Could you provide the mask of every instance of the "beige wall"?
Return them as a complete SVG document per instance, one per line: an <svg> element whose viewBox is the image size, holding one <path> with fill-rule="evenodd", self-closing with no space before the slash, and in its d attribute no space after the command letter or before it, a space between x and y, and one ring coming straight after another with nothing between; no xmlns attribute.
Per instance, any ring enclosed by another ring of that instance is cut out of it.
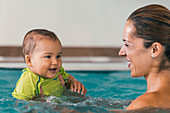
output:
<svg viewBox="0 0 170 113"><path fill-rule="evenodd" d="M62 42L64 46L71 46L78 47L76 46L87 47L120 47L122 43L122 37L123 29L126 19L132 11L138 8L147 4L154 3L159 3L166 6L168 8L170 8L170 0L0 0L0 46L20 46L22 42L23 37L27 31L33 28L43 28L48 29L54 31L58 35Z"/></svg>

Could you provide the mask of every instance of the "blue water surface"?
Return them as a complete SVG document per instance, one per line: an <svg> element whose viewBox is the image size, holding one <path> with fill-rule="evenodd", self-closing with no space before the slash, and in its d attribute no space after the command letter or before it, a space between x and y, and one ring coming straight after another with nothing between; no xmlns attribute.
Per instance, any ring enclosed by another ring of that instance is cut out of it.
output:
<svg viewBox="0 0 170 113"><path fill-rule="evenodd" d="M143 77L136 78L132 78L130 75L130 71L66 71L75 77L78 80L84 84L87 90L87 92L86 96L83 96L72 93L63 96L63 97L58 98L53 97L53 101L47 102L43 102L31 101L31 102L14 99L11 94L14 88L16 83L19 78L21 73L21 69L0 69L0 112L9 112L13 113L22 112L44 112L49 113L56 112L60 113L61 112L98 112L100 113L105 112L109 112L110 109L123 109L127 107L132 100L141 95L146 91L146 83ZM55 101L57 100L58 102Z"/></svg>

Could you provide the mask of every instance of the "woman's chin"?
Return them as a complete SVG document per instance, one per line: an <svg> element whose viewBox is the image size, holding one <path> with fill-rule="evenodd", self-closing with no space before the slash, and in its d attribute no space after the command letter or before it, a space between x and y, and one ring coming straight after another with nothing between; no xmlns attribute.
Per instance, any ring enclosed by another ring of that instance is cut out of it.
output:
<svg viewBox="0 0 170 113"><path fill-rule="evenodd" d="M137 73L136 75L132 70L131 72L131 77L137 77Z"/></svg>
<svg viewBox="0 0 170 113"><path fill-rule="evenodd" d="M131 77L141 77L145 75L140 74L136 74L131 72Z"/></svg>

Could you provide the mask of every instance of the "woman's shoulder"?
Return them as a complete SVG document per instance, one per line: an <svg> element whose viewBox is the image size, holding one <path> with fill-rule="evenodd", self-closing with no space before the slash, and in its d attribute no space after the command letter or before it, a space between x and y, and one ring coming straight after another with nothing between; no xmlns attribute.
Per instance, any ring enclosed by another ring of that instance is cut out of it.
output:
<svg viewBox="0 0 170 113"><path fill-rule="evenodd" d="M125 109L130 110L140 109L146 107L157 107L159 103L156 102L160 102L157 100L159 100L159 96L160 96L159 92L152 92L150 93L146 93L142 95L137 98Z"/></svg>

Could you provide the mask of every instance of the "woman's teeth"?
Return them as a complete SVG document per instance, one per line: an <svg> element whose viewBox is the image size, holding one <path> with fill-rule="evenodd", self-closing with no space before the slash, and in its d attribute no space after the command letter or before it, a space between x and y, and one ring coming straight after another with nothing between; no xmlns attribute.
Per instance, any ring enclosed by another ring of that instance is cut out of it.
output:
<svg viewBox="0 0 170 113"><path fill-rule="evenodd" d="M130 69L131 62L128 62L128 66Z"/></svg>

